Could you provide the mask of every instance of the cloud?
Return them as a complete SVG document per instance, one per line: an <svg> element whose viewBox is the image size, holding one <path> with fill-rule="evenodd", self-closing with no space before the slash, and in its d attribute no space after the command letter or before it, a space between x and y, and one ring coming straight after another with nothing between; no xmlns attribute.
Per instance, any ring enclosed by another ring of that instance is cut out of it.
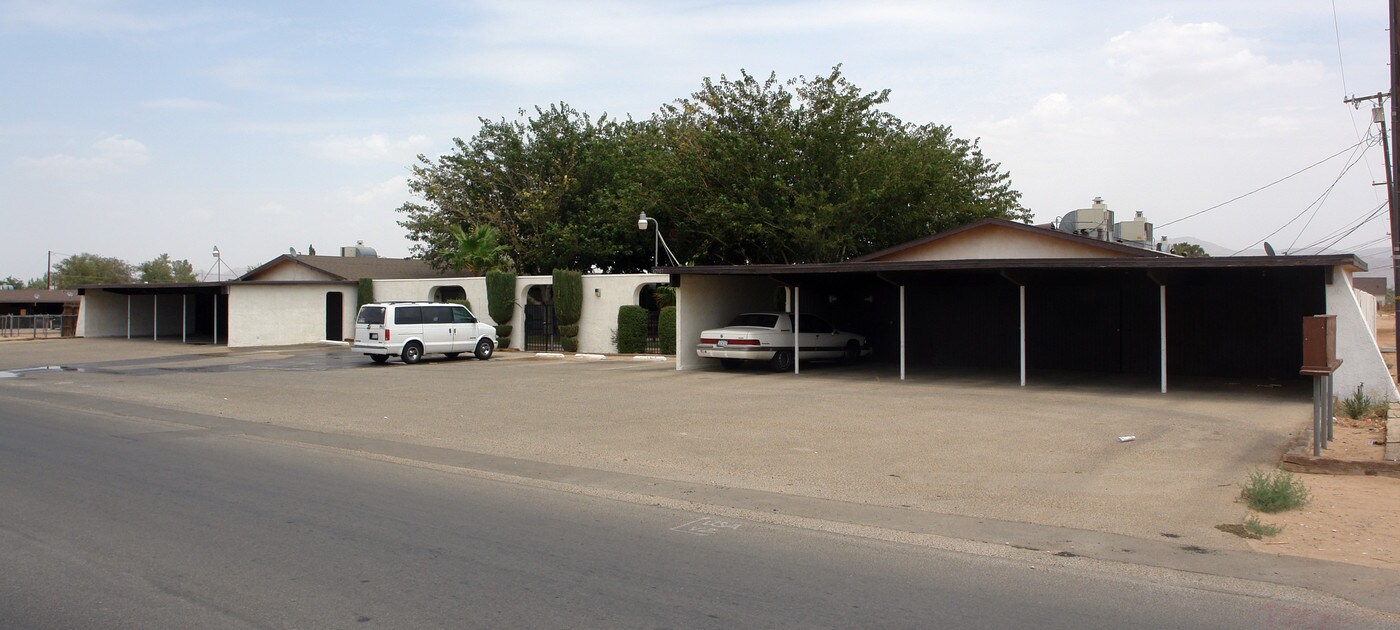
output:
<svg viewBox="0 0 1400 630"><path fill-rule="evenodd" d="M1168 17L1154 21L1139 29L1125 32L1110 39L1104 48L1110 67L1120 72L1137 91L1166 101L1216 96L1220 93L1310 83L1324 76L1324 65L1314 60L1277 63L1254 51L1257 43L1232 34L1225 25L1213 22L1178 24Z"/></svg>
<svg viewBox="0 0 1400 630"><path fill-rule="evenodd" d="M147 100L140 103L141 107L149 109L181 111L205 111L219 109L224 106L216 102L191 98L165 98Z"/></svg>
<svg viewBox="0 0 1400 630"><path fill-rule="evenodd" d="M367 162L387 162L406 163L432 145L432 141L425 135L414 135L398 140L392 139L383 134L378 133L360 137L333 136L311 143L312 152L325 159L334 161L362 163Z"/></svg>
<svg viewBox="0 0 1400 630"><path fill-rule="evenodd" d="M4 4L3 15L11 21L29 23L57 31L80 32L146 32L162 30L170 26L166 21L136 16L110 8L105 1L88 2L67 0L19 0Z"/></svg>
<svg viewBox="0 0 1400 630"><path fill-rule="evenodd" d="M145 164L149 159L150 154L146 145L137 140L117 135L113 135L92 143L90 156L77 156L61 153L37 158L21 157L16 160L20 165L40 170L51 171L59 171L72 174L110 170L121 167Z"/></svg>
<svg viewBox="0 0 1400 630"><path fill-rule="evenodd" d="M360 188L344 188L331 195L331 200L336 203L349 205L362 208L385 209L392 209L398 206L408 199L411 195L408 185L408 177L400 175Z"/></svg>

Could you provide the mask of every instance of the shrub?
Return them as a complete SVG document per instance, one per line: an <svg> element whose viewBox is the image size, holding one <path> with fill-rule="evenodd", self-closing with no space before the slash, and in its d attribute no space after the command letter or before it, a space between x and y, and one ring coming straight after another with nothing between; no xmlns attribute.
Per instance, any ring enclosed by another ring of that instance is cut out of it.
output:
<svg viewBox="0 0 1400 630"><path fill-rule="evenodd" d="M1357 385L1356 390L1349 396L1340 400L1341 411L1348 417L1355 419L1361 419L1382 416L1388 411L1388 405L1386 400L1382 398L1373 398L1366 394L1363 389L1364 383Z"/></svg>
<svg viewBox="0 0 1400 630"><path fill-rule="evenodd" d="M657 285L654 290L655 299L658 307L663 308L676 305L676 298L675 287L670 285Z"/></svg>
<svg viewBox="0 0 1400 630"><path fill-rule="evenodd" d="M358 280L357 299L357 309L365 304L374 302L373 280L369 278L361 278Z"/></svg>
<svg viewBox="0 0 1400 630"><path fill-rule="evenodd" d="M516 273L493 270L487 272L486 277L488 312L492 320L499 325L509 323L513 316L515 303L514 296L516 281Z"/></svg>
<svg viewBox="0 0 1400 630"><path fill-rule="evenodd" d="M516 280L516 274L512 272L493 270L487 272L485 277L487 292L487 310L491 318L496 324L497 335L500 347L510 347L510 338L513 328L509 323L513 316L515 304L514 296Z"/></svg>
<svg viewBox="0 0 1400 630"><path fill-rule="evenodd" d="M1251 472L1249 477L1242 487L1241 495L1252 509L1260 512L1275 513L1298 508L1307 504L1311 498L1310 494L1303 482L1287 471L1280 470L1271 472L1257 471Z"/></svg>
<svg viewBox="0 0 1400 630"><path fill-rule="evenodd" d="M677 338L676 327L676 318L677 308L673 306L666 306L660 310L658 321L658 336L661 354L676 355Z"/></svg>
<svg viewBox="0 0 1400 630"><path fill-rule="evenodd" d="M578 342L577 337L567 337L561 335L560 340L563 350L567 352L578 352Z"/></svg>
<svg viewBox="0 0 1400 630"><path fill-rule="evenodd" d="M617 342L617 352L622 353L642 353L646 351L646 329L647 311L640 306L630 305L620 306L618 313Z"/></svg>
<svg viewBox="0 0 1400 630"><path fill-rule="evenodd" d="M575 324L576 325L559 325L558 330L561 337L572 337L576 338L579 334L580 326Z"/></svg>
<svg viewBox="0 0 1400 630"><path fill-rule="evenodd" d="M582 296L582 274L576 271L562 270L555 269L553 273L553 296L556 316L560 325L570 325L577 324L581 316Z"/></svg>
<svg viewBox="0 0 1400 630"><path fill-rule="evenodd" d="M1271 537L1283 532L1284 526L1261 523L1257 517L1251 516L1243 524L1245 530L1259 537Z"/></svg>

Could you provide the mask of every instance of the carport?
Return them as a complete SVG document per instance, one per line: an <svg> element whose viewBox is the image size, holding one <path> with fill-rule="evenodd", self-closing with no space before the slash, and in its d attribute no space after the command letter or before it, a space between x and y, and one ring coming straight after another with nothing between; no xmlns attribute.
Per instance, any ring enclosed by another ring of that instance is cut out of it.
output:
<svg viewBox="0 0 1400 630"><path fill-rule="evenodd" d="M701 330L722 326L739 312L781 310L820 314L841 329L865 334L873 343L876 361L896 367L901 380L909 367L969 369L1017 375L1024 386L1033 372L1128 374L1151 377L1165 393L1171 376L1275 380L1296 380L1302 361L1301 317L1326 313L1339 314L1339 327L1363 320L1350 286L1350 273L1367 268L1355 255L1205 258L1180 258L1151 251L1152 255L932 260L861 260L826 264L713 266L664 269L678 287L678 370L709 367L690 351ZM1385 383L1371 372L1385 369L1372 335L1368 344L1345 343L1339 329L1338 352L1350 347L1356 371L1350 382ZM781 302L773 295L779 288L786 294Z"/></svg>
<svg viewBox="0 0 1400 630"><path fill-rule="evenodd" d="M83 297L86 317L83 335L93 337L116 337L179 340L183 343L228 343L228 295L230 282L182 283L101 285L83 287L78 290Z"/></svg>

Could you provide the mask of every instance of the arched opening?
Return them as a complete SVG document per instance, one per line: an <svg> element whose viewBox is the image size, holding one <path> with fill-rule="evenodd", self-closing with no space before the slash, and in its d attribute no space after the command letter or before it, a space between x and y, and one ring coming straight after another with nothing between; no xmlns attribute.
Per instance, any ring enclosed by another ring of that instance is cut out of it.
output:
<svg viewBox="0 0 1400 630"><path fill-rule="evenodd" d="M524 349L539 351L558 351L562 349L554 307L552 285L534 285L527 289L524 307L525 325Z"/></svg>
<svg viewBox="0 0 1400 630"><path fill-rule="evenodd" d="M434 287L431 294L433 301L440 302L446 302L452 300L466 300L466 294L465 290L462 286L454 285L447 285Z"/></svg>

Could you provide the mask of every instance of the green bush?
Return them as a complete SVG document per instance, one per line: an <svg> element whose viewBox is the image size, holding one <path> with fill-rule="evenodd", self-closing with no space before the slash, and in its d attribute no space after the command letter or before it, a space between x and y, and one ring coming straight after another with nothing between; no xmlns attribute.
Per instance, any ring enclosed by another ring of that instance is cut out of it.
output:
<svg viewBox="0 0 1400 630"><path fill-rule="evenodd" d="M659 308L663 308L676 305L676 287L669 285L657 285L654 291L656 302Z"/></svg>
<svg viewBox="0 0 1400 630"><path fill-rule="evenodd" d="M1250 516L1243 524L1245 530L1261 538L1275 536L1283 531L1284 526L1263 523L1256 517Z"/></svg>
<svg viewBox="0 0 1400 630"><path fill-rule="evenodd" d="M1340 400L1341 411L1348 417L1358 419L1381 417L1388 412L1388 402L1384 399L1372 398L1363 391L1364 382L1357 385L1356 390L1349 396Z"/></svg>
<svg viewBox="0 0 1400 630"><path fill-rule="evenodd" d="M622 353L645 353L647 340L646 331L647 311L640 306L626 305L620 307L618 313L618 324L616 336L617 352Z"/></svg>
<svg viewBox="0 0 1400 630"><path fill-rule="evenodd" d="M567 352L578 352L578 342L577 337L567 337L561 335L560 340L563 350Z"/></svg>
<svg viewBox="0 0 1400 630"><path fill-rule="evenodd" d="M582 296L582 274L576 271L562 270L555 269L553 273L553 297L556 317L559 324L564 325L572 325L577 324L581 316Z"/></svg>
<svg viewBox="0 0 1400 630"><path fill-rule="evenodd" d="M495 326L500 347L508 347L509 345L508 341L513 330L513 326L509 324L498 324Z"/></svg>
<svg viewBox="0 0 1400 630"><path fill-rule="evenodd" d="M515 305L514 295L516 282L516 274L511 272L492 270L487 272L485 279L487 292L488 312L492 320L498 324L506 324L512 319Z"/></svg>
<svg viewBox="0 0 1400 630"><path fill-rule="evenodd" d="M676 327L676 318L677 308L673 306L666 306L659 312L658 327L658 336L661 354L676 355L677 338Z"/></svg>
<svg viewBox="0 0 1400 630"><path fill-rule="evenodd" d="M1300 479L1288 472L1279 470L1272 472L1257 471L1251 472L1249 478L1242 487L1241 495L1252 509L1260 512L1275 513L1298 508L1307 504L1311 498L1310 493Z"/></svg>
<svg viewBox="0 0 1400 630"><path fill-rule="evenodd" d="M361 278L358 280L357 299L357 309L365 304L374 302L373 280L369 278Z"/></svg>
<svg viewBox="0 0 1400 630"><path fill-rule="evenodd" d="M561 337L572 337L576 338L579 334L580 326L575 324L576 325L559 325L558 330Z"/></svg>

